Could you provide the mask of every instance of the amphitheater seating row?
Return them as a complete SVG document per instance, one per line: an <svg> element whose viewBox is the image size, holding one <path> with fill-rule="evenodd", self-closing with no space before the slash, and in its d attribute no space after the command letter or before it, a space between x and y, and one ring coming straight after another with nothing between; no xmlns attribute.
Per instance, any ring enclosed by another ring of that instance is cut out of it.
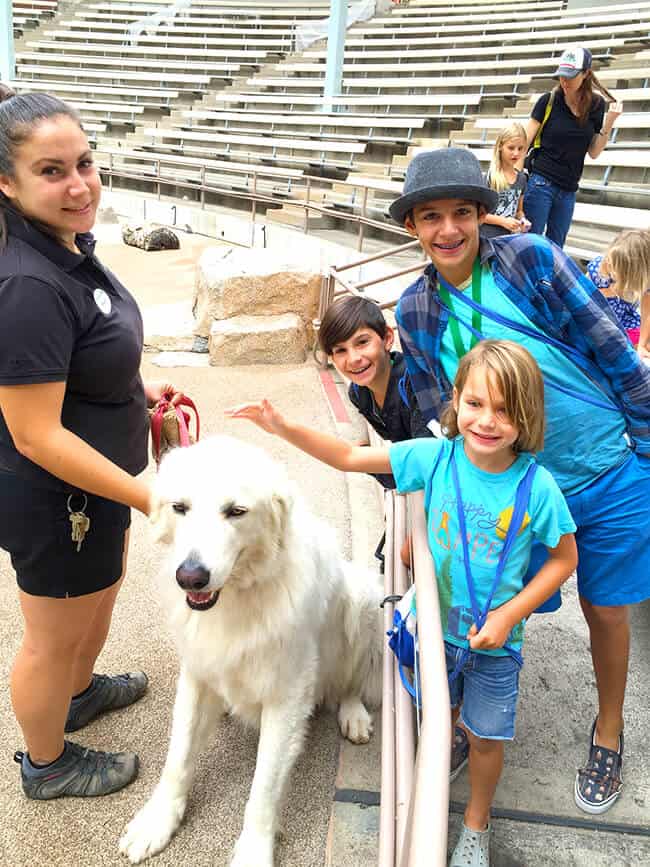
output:
<svg viewBox="0 0 650 867"><path fill-rule="evenodd" d="M518 86L528 84L531 79L524 76L515 79L503 76L485 76L483 80L484 84L511 82L511 88L497 91L484 90L479 77L467 77L466 85L454 78L454 84L445 88L445 79L426 78L418 79L419 84L413 84L409 78L393 79L372 79L368 86L392 105L399 104L399 94L387 94L386 91L402 90L414 98L410 104L435 105L462 105L466 96L471 100L476 96L480 98L520 99L525 94L519 93ZM290 102L301 95L306 96L309 89L322 91L322 81L306 79L307 85L302 84L303 79L283 79L255 77L247 80L247 85L273 88L273 92L286 95ZM610 89L620 102L646 103L650 95L650 89L646 87L622 89L611 85ZM365 78L358 81L349 78L343 85L348 90L365 88ZM537 91L530 96L531 101L536 101L543 91ZM340 105L349 104L347 96L342 96ZM370 94L363 96L350 98L364 101ZM470 92L466 93L462 87L470 88ZM428 91L436 87L436 94ZM441 88L447 89L445 93L440 92ZM478 88L478 93L471 92Z"/></svg>
<svg viewBox="0 0 650 867"><path fill-rule="evenodd" d="M486 60L433 62L412 61L407 53L395 59L391 57L381 62L345 62L342 68L344 75L364 76L373 73L414 75L421 73L452 76L468 74L480 75L486 68ZM540 58L510 58L498 61L493 58L488 59L490 72L508 71L515 75L550 72L557 67L559 53L555 56ZM289 59L274 65L273 69L279 73L293 72L298 73L324 73L326 57L321 60L311 61L296 61ZM596 59L607 59L607 55L596 55Z"/></svg>
<svg viewBox="0 0 650 867"><path fill-rule="evenodd" d="M209 27L210 33L214 36L225 35L246 38L253 36L266 41L273 42L279 39L284 43L292 38L296 27L285 27L281 29L254 29L244 26L219 26L211 22ZM72 31L78 30L83 31L91 27L93 31L98 34L102 32L128 34L129 25L122 22L115 22L105 21L94 17L90 19L75 19L62 21L60 26ZM156 32L163 34L172 34L176 33L184 35L204 36L206 32L206 22L201 22L197 25L188 25L183 18L175 18L168 22L161 22L156 28Z"/></svg>
<svg viewBox="0 0 650 867"><path fill-rule="evenodd" d="M258 65L268 57L270 53L265 50L253 48L239 49L228 48L224 49L207 49L190 46L184 47L171 47L160 45L128 45L121 43L88 42L84 39L75 40L42 40L25 42L28 48L38 48L44 51L55 51L57 55L68 56L68 52L78 53L86 57L104 58L107 54L128 57L133 56L142 59L143 63L150 63L157 65L160 59L171 58L184 59L189 62L197 62L219 60L226 62L237 62L242 65L253 66Z"/></svg>
<svg viewBox="0 0 650 867"><path fill-rule="evenodd" d="M463 33L439 36L434 33L423 36L411 37L378 31L362 36L351 36L346 41L346 46L369 52L385 49L404 48L409 51L412 46L427 47L434 38L436 47L445 46L452 48L468 47L470 45L495 45L501 47L504 52L508 49L518 51L523 49L513 43L521 42L537 54L545 52L545 42L550 48L558 44L558 33L553 29L537 31L535 44L531 44L529 34L522 30L508 35L492 33L476 35ZM635 43L641 43L650 39L650 22L647 18L640 27L637 23L576 28L563 32L561 37L564 42L581 40L590 44L595 40L616 38Z"/></svg>
<svg viewBox="0 0 650 867"><path fill-rule="evenodd" d="M298 138L324 139L375 144L407 146L412 143L414 130L422 130L426 119L406 116L336 114L332 115L316 114L288 114L279 112L220 111L192 110L173 114L170 122L172 126L186 129L235 135L247 134L291 136Z"/></svg>
<svg viewBox="0 0 650 867"><path fill-rule="evenodd" d="M269 53L282 54L292 50L293 42L291 36L262 38L251 38L250 33L242 33L238 38L207 35L203 29L203 35L188 35L178 28L159 28L155 36L146 33L139 34L136 39L137 43L171 46L176 45L185 45L197 48L226 46L265 48ZM90 28L88 23L84 23L83 27L53 30L45 29L43 34L48 37L54 37L58 40L79 41L81 37L86 42L93 41L127 43L132 40L126 32L100 32L94 26Z"/></svg>
<svg viewBox="0 0 650 867"><path fill-rule="evenodd" d="M536 79L549 80L558 63L560 52L556 55L542 58L513 58L497 61L490 57L476 61L449 62L435 63L410 61L408 55L397 62L390 61L365 63L357 62L343 64L344 81L354 78L356 83L369 82L375 74L389 79L402 80L415 86L430 79L441 87L447 80L450 86L476 80L485 84L495 73L503 73L521 82ZM650 75L650 52L638 52L624 63L618 62L616 69L598 68L598 78L604 82L621 79L630 81L635 79L646 80ZM280 76L287 73L313 74L325 74L325 58L319 62L308 62L285 60L271 67ZM606 54L593 54L594 61L607 63L613 58ZM488 62L490 72L488 76L482 75ZM429 73L426 78L421 78L420 73Z"/></svg>
<svg viewBox="0 0 650 867"><path fill-rule="evenodd" d="M477 5L466 7L460 15L457 7L450 6L446 9L445 23L457 16L465 23L477 22L486 25L491 25L496 22L517 20L522 21L550 19L560 16L564 11L564 3L550 3L546 8L540 4L491 4L481 7ZM393 10L391 15L386 17L379 15L372 20L376 23L396 25L400 23L417 22L419 18L430 19L433 7L410 4ZM646 7L646 3L627 3L619 2L615 8L621 13ZM602 6L580 8L580 15L603 14Z"/></svg>
<svg viewBox="0 0 650 867"><path fill-rule="evenodd" d="M236 26L245 29L279 28L291 29L299 24L323 17L323 10L301 10L287 15L282 10L265 12L260 15L246 15L240 10L229 11L193 8L189 10L181 10L176 15L169 14L168 22L182 26L190 24L208 24L212 27L227 26ZM118 10L106 11L105 7L91 5L76 12L76 19L109 22L126 26L136 21L143 21L151 13L151 9L138 11L124 11Z"/></svg>
<svg viewBox="0 0 650 867"><path fill-rule="evenodd" d="M450 59L466 57L475 59L479 54L485 58L485 62L489 64L493 57L497 61L509 56L521 57L528 55L536 57L548 54L560 55L563 46L550 38L548 44L523 44L511 45L502 43L490 46L488 51L482 51L480 46L467 46L464 40L458 40L463 44L455 47L438 48L438 39L433 46L411 48L416 44L414 40L407 40L405 44L397 46L386 45L378 47L374 44L373 48L369 48L363 40L346 40L346 48L343 60L368 62L384 60L390 53L390 49L394 47L404 51L404 56L410 58ZM646 39L645 31L640 35L636 33L628 38L622 37L607 36L598 39L589 38L589 47L592 52L611 54L614 49L623 49L626 45L637 46ZM325 49L310 49L302 53L305 59L326 58L327 54ZM424 40L422 44L426 45L428 40Z"/></svg>
<svg viewBox="0 0 650 867"><path fill-rule="evenodd" d="M28 65L36 63L40 66L47 66L47 74L59 73L61 68L70 65L89 70L95 67L109 71L111 67L119 70L140 69L148 69L150 61L139 58L110 58L93 55L52 53L38 51L36 52L16 52L16 63ZM192 61L161 59L157 65L162 76L169 80L168 72L182 71L222 79L232 79L241 69L241 64L219 61L193 63Z"/></svg>
<svg viewBox="0 0 650 867"><path fill-rule="evenodd" d="M113 71L102 69L95 70L87 67L58 67L53 70L41 64L20 64L20 72L38 78L47 78L51 83L67 79L72 79L81 85L85 85L95 81L128 82L168 82L174 85L176 90L184 89L188 91L199 92L210 84L214 76L176 72L166 72L156 75L149 71L134 72L121 69L117 69Z"/></svg>

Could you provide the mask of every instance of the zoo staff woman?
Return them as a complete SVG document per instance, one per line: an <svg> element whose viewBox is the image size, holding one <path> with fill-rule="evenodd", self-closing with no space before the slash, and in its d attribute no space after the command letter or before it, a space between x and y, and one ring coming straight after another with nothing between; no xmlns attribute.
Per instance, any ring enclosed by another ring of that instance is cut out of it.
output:
<svg viewBox="0 0 650 867"><path fill-rule="evenodd" d="M28 750L18 754L24 793L34 799L108 794L130 783L138 773L138 757L132 752L99 753L64 739L64 732L76 731L102 712L131 704L145 693L148 678L142 672L114 677L93 674L94 663L107 638L114 604L124 574L131 506L147 513L149 506L148 486L133 477L146 467L147 422L146 403L154 403L169 386L160 383L144 388L139 373L143 340L142 321L135 300L94 255L93 225L100 198L101 185L85 133L75 111L47 93L16 95L0 84L0 546L9 552L17 577L25 631L11 675L12 704Z"/></svg>
<svg viewBox="0 0 650 867"><path fill-rule="evenodd" d="M617 103L605 114L605 97L615 103L615 99L598 80L591 69L592 55L585 47L575 46L564 51L554 76L560 83L552 92L543 94L536 103L527 126L527 142L531 146L542 124L541 145L535 156L523 203L525 215L531 223L531 232L542 235L546 228L546 237L563 247L572 219L579 182L583 172L586 154L595 160L605 148L613 125L621 113L621 106ZM546 116L548 104L552 98L550 113ZM593 91L598 90L602 96Z"/></svg>

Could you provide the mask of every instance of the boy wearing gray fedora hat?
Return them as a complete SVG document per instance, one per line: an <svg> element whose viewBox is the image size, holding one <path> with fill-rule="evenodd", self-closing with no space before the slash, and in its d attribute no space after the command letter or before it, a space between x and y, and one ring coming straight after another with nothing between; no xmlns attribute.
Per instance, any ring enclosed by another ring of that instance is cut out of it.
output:
<svg viewBox="0 0 650 867"><path fill-rule="evenodd" d="M524 345L537 360L545 379L546 436L539 462L552 472L566 497L576 523L579 558L577 573L581 606L588 625L598 696L598 713L590 729L588 761L575 777L574 796L578 808L589 813L604 813L620 795L623 748L623 705L628 664L629 634L627 606L650 598L650 574L647 568L631 569L629 563L647 563L650 547L650 372L607 310L607 302L573 262L553 242L534 234L514 234L491 239L479 238L480 218L495 205L496 194L486 186L477 158L466 148L450 148L419 153L408 166L402 195L390 207L391 216L417 238L431 261L423 275L403 292L396 313L401 344L416 399L426 423L437 426L444 405L450 398L459 359L478 341L485 338L512 339ZM546 553L540 549L532 554L529 575L537 573Z"/></svg>

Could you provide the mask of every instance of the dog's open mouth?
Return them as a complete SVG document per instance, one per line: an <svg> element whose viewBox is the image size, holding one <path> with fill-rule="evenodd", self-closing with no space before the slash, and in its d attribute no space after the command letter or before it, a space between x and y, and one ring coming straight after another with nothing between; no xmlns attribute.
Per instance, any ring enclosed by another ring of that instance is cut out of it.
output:
<svg viewBox="0 0 650 867"><path fill-rule="evenodd" d="M191 609L197 611L204 611L208 610L215 605L220 595L220 590L209 592L194 592L186 591L186 602Z"/></svg>

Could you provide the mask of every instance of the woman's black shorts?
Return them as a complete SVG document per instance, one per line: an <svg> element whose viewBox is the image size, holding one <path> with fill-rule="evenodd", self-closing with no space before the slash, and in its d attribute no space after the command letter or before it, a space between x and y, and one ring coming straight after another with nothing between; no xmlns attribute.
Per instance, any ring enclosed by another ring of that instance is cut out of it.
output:
<svg viewBox="0 0 650 867"><path fill-rule="evenodd" d="M130 508L91 494L77 493L70 494L34 487L16 474L0 471L0 547L9 552L20 589L31 595L56 598L75 597L106 589L121 577L125 533L130 525ZM78 510L83 507L85 496L88 500L84 510L91 522L79 551L71 538L72 528L69 509Z"/></svg>

